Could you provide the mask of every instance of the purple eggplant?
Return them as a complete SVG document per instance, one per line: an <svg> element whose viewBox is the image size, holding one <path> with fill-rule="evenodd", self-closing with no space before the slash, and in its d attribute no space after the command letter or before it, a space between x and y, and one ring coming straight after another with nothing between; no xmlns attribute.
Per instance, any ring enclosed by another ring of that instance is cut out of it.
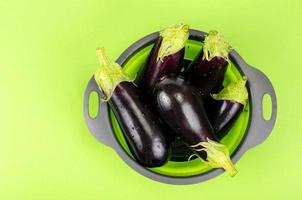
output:
<svg viewBox="0 0 302 200"><path fill-rule="evenodd" d="M224 168L233 177L237 172L229 156L228 148L224 145L219 143L215 136L215 134L206 114L202 98L197 89L193 87L190 83L185 81L183 78L172 75L165 76L157 84L154 90L154 101L158 112L161 117L169 126L196 154L199 157L210 166L214 168Z"/></svg>
<svg viewBox="0 0 302 200"><path fill-rule="evenodd" d="M244 77L236 82L231 83L222 90L217 94L211 94L212 98L208 100L206 106L205 106L207 114L215 133L217 137L221 139L225 135L239 115L244 108L247 103L248 98L248 94L247 90L245 86L247 79L248 78Z"/></svg>
<svg viewBox="0 0 302 200"><path fill-rule="evenodd" d="M225 72L227 68L229 60L228 56L229 54L230 48L229 44L225 42L221 35L216 31L210 31L206 37L204 41L204 45L196 58L192 62L189 66L185 73L186 80L189 80L200 92L203 98L208 97L209 94L218 92L221 88L224 77Z"/></svg>
<svg viewBox="0 0 302 200"><path fill-rule="evenodd" d="M108 102L110 107L113 111L121 127L132 154L137 161L143 166L148 167L158 167L163 165L169 158L170 150L169 145L165 136L165 131L162 127L156 116L154 116L144 103L140 99L139 89L133 84L131 79L123 72L121 67L118 64L111 61L107 57L103 48L102 48L97 50L97 51L101 65L94 75L95 80L99 87L103 95L102 99Z"/></svg>
<svg viewBox="0 0 302 200"><path fill-rule="evenodd" d="M189 36L189 25L173 25L175 26L170 26L161 30L160 35L152 49L145 66L145 71L142 77L140 85L141 91L145 94L146 100L150 98L153 90L156 83L161 77L172 73L177 74L181 71L183 63L184 52L185 48L185 44Z"/></svg>

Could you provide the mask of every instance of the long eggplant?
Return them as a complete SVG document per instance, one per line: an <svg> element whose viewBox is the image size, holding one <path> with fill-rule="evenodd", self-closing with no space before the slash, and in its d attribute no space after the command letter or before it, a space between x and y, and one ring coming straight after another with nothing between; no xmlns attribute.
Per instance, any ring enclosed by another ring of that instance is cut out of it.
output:
<svg viewBox="0 0 302 200"><path fill-rule="evenodd" d="M103 95L102 99L108 102L110 107L113 111L122 129L127 142L132 153L135 158L142 166L149 167L155 167L162 166L168 159L170 150L169 145L165 136L165 132L157 118L151 112L143 102L141 101L138 88L133 84L131 79L123 72L121 67L116 63L112 62L106 55L104 48L97 49L97 53L100 61L100 66L94 76L96 82Z"/></svg>
<svg viewBox="0 0 302 200"><path fill-rule="evenodd" d="M224 77L225 72L227 68L229 59L228 57L230 49L229 44L225 42L222 36L216 31L210 31L206 37L204 41L204 45L196 58L192 62L189 66L185 73L186 80L189 80L200 92L203 97L207 97L211 93L216 93L221 88Z"/></svg>
<svg viewBox="0 0 302 200"><path fill-rule="evenodd" d="M162 76L167 75L171 73L178 74L181 70L183 63L184 52L185 48L185 44L189 36L189 26L181 24L182 25L175 25L165 28L160 31L160 35L152 49L147 61L141 81L140 85L141 91L145 94L146 100L150 98L153 90L156 83Z"/></svg>
<svg viewBox="0 0 302 200"><path fill-rule="evenodd" d="M196 88L182 78L171 75L162 78L157 84L154 91L154 101L158 112L161 117L178 136L182 138L182 139L205 163L214 168L224 168L233 177L237 172L230 158L228 149L225 145L218 143L214 133L214 131L207 117L201 96Z"/></svg>
<svg viewBox="0 0 302 200"><path fill-rule="evenodd" d="M211 94L212 98L207 101L207 106L205 106L207 114L215 133L217 137L221 139L227 132L231 127L231 126L235 121L247 103L248 98L248 94L247 89L245 86L247 79L245 76L237 82L233 82L228 85L222 90L217 94Z"/></svg>

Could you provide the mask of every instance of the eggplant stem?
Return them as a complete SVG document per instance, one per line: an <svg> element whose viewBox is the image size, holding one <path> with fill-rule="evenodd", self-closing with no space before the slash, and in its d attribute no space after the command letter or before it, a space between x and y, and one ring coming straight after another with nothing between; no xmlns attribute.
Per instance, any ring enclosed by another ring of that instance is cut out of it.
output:
<svg viewBox="0 0 302 200"><path fill-rule="evenodd" d="M111 64L111 61L106 53L105 48L103 47L101 48L97 48L96 52L97 50L97 53L98 59L100 63L100 65L105 65L107 66Z"/></svg>
<svg viewBox="0 0 302 200"><path fill-rule="evenodd" d="M190 161L194 156L199 157L195 154L193 154L189 156L188 161Z"/></svg>
<svg viewBox="0 0 302 200"><path fill-rule="evenodd" d="M221 57L225 59L225 60L229 62L229 53L231 49L230 45L225 41L221 34L214 30L213 30L209 32L204 41L203 52L203 59L205 59L209 61L213 58L217 56L217 57Z"/></svg>
<svg viewBox="0 0 302 200"><path fill-rule="evenodd" d="M127 74L123 71L120 65L116 63L111 61L107 55L104 48L98 48L97 50L97 54L100 64L100 66L97 70L94 75L94 78L99 88L102 92L102 98L101 96L102 101L106 102L106 101L110 100L111 97L113 92L117 85L125 81L130 82L134 81L133 80L129 78Z"/></svg>
<svg viewBox="0 0 302 200"><path fill-rule="evenodd" d="M241 104L245 107L248 101L248 93L247 89L245 85L247 81L247 77L245 76L243 76L239 81L235 82L233 82L228 85L222 90L217 94L211 94L212 98L213 98L216 100L228 100L236 102Z"/></svg>
<svg viewBox="0 0 302 200"><path fill-rule="evenodd" d="M178 24L180 25L176 25L170 26L165 28L160 31L160 35L162 38L162 42L160 48L158 52L157 60L163 61L164 57L165 57L178 52L179 51L183 48L184 48L185 44L188 39L189 35L189 27L188 25Z"/></svg>
<svg viewBox="0 0 302 200"><path fill-rule="evenodd" d="M229 174L229 175L233 177L237 172L237 171L235 167L230 158L228 148L224 145L217 142L211 140L207 138L207 142L201 142L191 146L191 149L192 147L194 151L200 152L198 151L205 151L207 155L207 156L206 160L200 158L211 167L214 168L224 168Z"/></svg>

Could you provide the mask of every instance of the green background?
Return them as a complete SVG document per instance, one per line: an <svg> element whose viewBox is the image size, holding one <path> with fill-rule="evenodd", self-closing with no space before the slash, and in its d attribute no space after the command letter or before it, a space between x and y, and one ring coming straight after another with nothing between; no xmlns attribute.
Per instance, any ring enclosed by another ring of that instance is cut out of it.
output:
<svg viewBox="0 0 302 200"><path fill-rule="evenodd" d="M302 118L300 102L302 80L301 76L302 16L302 1L298 0L242 1L212 1L206 0L186 1L143 1L59 0L46 1L40 0L17 1L11 0L0 0L0 89L1 93L0 106L1 117L0 122L0 199L6 200L63 199L83 200L92 199L214 199L302 199L301 183L302 173ZM160 27L179 22L189 23L192 28L208 31L212 29L218 29L247 62L263 71L270 79L275 87L278 99L278 113L277 122L271 136L262 144L247 152L237 164L239 172L234 179L225 174L203 183L183 186L176 186L159 183L146 178L135 172L122 161L113 150L95 140L86 127L82 114L83 96L87 82L98 66L95 51L96 47L105 46L111 58L117 58L124 49L138 39Z"/></svg>

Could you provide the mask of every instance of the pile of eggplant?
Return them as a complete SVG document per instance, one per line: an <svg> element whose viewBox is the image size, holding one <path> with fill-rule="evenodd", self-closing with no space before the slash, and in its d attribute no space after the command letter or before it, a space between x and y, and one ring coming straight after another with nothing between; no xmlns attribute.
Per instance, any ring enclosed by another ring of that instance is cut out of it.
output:
<svg viewBox="0 0 302 200"><path fill-rule="evenodd" d="M230 158L228 147L218 142L232 126L234 122L247 103L248 99L248 93L245 85L248 78L244 77L237 82L233 82L226 86L222 85L229 60L230 46L217 31L210 31L203 42L203 47L194 60L187 65L188 61L184 60L185 45L189 37L189 25L180 24L167 27L160 31L160 35L155 43L143 68L142 76L137 84L127 75L119 65L108 58L104 48L97 49L97 54L100 62L100 66L94 76L96 82L102 94L102 100L108 103L115 115L122 130L130 150L137 162L147 168L163 166L169 159L175 161L183 155L173 156L182 153L179 149L186 150L184 158L188 160L197 156L203 162L214 168L223 168L233 177L237 172Z"/></svg>

